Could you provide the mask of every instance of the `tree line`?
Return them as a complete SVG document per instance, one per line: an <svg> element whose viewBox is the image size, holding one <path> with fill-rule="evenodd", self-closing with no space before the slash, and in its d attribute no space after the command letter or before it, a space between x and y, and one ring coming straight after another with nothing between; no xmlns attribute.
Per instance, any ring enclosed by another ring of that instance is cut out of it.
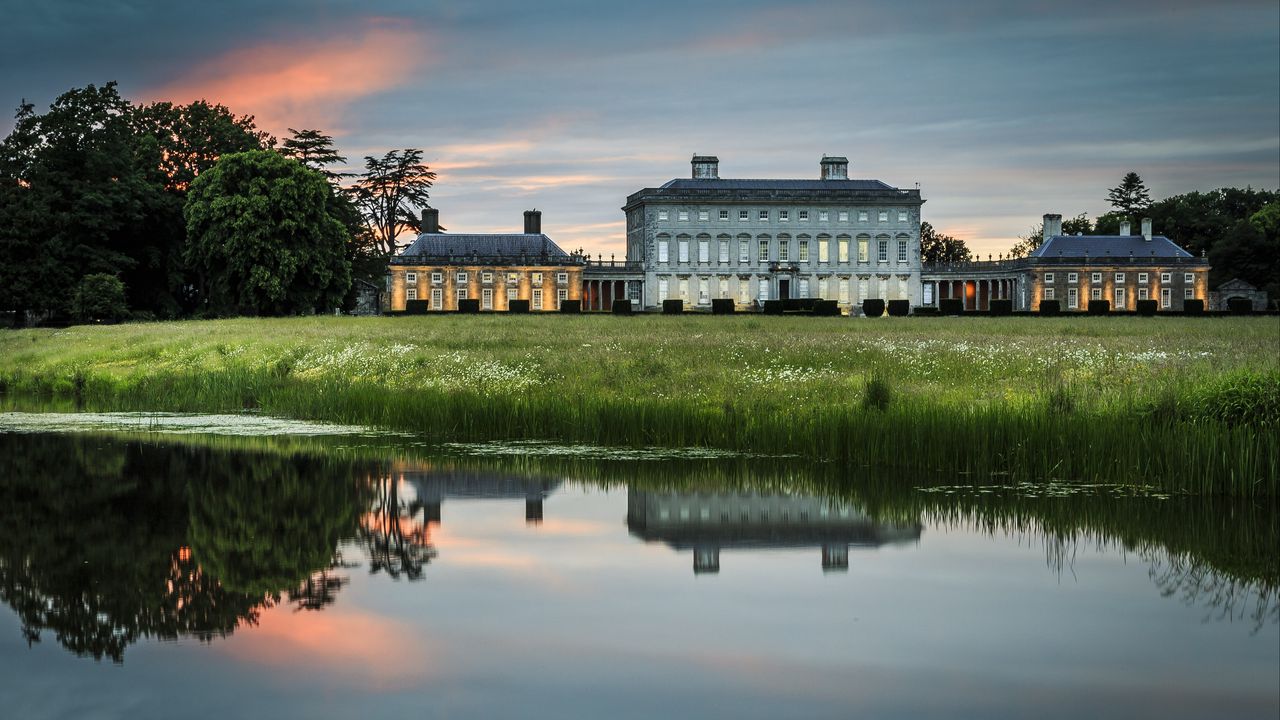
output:
<svg viewBox="0 0 1280 720"><path fill-rule="evenodd" d="M43 114L25 100L16 111L14 129L0 144L0 310L16 311L19 320L69 314L86 319L166 318L323 312L353 306L355 279L379 283L400 234L419 231L418 209L426 204L435 176L414 147L365 158L362 172L348 174L335 170L347 161L334 147L332 137L313 129L293 130L283 143L255 126L254 118L208 102L135 104L122 97L114 82L70 90L57 98Z"/></svg>

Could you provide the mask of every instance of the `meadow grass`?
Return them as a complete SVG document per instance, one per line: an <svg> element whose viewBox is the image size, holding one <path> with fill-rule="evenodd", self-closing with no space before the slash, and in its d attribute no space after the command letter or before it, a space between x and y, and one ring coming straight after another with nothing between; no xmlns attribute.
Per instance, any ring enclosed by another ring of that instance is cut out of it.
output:
<svg viewBox="0 0 1280 720"><path fill-rule="evenodd" d="M70 402L86 409L211 412L258 411L274 415L410 431L438 441L531 438L630 446L706 446L766 454L796 454L846 467L889 467L922 473L1027 481L1101 482L1152 486L1197 494L1276 495L1280 464L1280 325L1272 318L925 318L837 319L749 316L447 316L427 317L242 319L0 332L0 383L11 407Z"/></svg>

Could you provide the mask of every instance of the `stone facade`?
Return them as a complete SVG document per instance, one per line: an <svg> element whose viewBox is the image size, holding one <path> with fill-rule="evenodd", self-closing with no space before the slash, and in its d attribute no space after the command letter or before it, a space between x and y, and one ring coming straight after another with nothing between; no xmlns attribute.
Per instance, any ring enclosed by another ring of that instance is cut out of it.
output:
<svg viewBox="0 0 1280 720"><path fill-rule="evenodd" d="M643 268L642 302L645 307L657 307L666 299L683 299L689 307L708 307L714 298L729 298L743 308L758 307L765 299L832 298L848 309L868 298L905 299L920 305L920 191L901 190L875 180L849 180L846 158L824 156L818 180L739 180L719 178L717 157L695 155L691 180L673 180L658 188L646 188L628 197L624 210L627 224L627 263Z"/></svg>
<svg viewBox="0 0 1280 720"><path fill-rule="evenodd" d="M1261 290L1244 280L1238 278L1227 281L1209 293L1208 309L1216 311L1229 311L1228 301L1233 298L1240 298L1249 300L1253 311L1261 311L1269 309L1269 299L1268 294L1265 290Z"/></svg>

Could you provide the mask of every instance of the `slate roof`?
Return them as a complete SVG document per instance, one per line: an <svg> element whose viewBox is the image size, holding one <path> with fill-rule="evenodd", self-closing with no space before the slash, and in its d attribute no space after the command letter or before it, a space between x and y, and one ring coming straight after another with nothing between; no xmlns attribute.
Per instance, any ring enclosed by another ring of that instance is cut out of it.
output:
<svg viewBox="0 0 1280 720"><path fill-rule="evenodd" d="M1051 237L1029 256L1034 258L1075 257L1087 256L1091 258L1126 258L1131 255L1136 258L1194 258L1192 254L1181 248L1165 236L1155 235L1148 243L1142 235L1114 236L1087 236L1061 235Z"/></svg>
<svg viewBox="0 0 1280 720"><path fill-rule="evenodd" d="M877 180L857 180L851 179L829 180L797 179L696 179L683 178L672 180L661 186L660 190L774 190L797 191L820 190L840 190L873 191L896 190L896 188Z"/></svg>
<svg viewBox="0 0 1280 720"><path fill-rule="evenodd" d="M540 259L544 257L553 261L567 261L571 257L545 234L514 233L510 234L475 234L423 233L413 243L393 258L393 262L403 263L412 261L458 259L470 257L485 258L512 258L527 257Z"/></svg>

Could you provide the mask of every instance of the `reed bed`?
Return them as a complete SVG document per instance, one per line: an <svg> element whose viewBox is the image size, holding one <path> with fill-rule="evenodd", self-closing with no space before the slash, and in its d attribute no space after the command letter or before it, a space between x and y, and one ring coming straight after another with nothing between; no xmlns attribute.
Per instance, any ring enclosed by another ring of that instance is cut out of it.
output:
<svg viewBox="0 0 1280 720"><path fill-rule="evenodd" d="M430 440L544 439L620 446L711 447L770 455L798 455L848 468L869 467L1010 482L1092 482L1160 488L1168 492L1275 497L1280 469L1280 331L1273 318L999 318L826 319L781 317L433 316L428 317L245 319L0 332L0 384L11 407L63 402L87 409L211 412L248 411L414 432Z"/></svg>

